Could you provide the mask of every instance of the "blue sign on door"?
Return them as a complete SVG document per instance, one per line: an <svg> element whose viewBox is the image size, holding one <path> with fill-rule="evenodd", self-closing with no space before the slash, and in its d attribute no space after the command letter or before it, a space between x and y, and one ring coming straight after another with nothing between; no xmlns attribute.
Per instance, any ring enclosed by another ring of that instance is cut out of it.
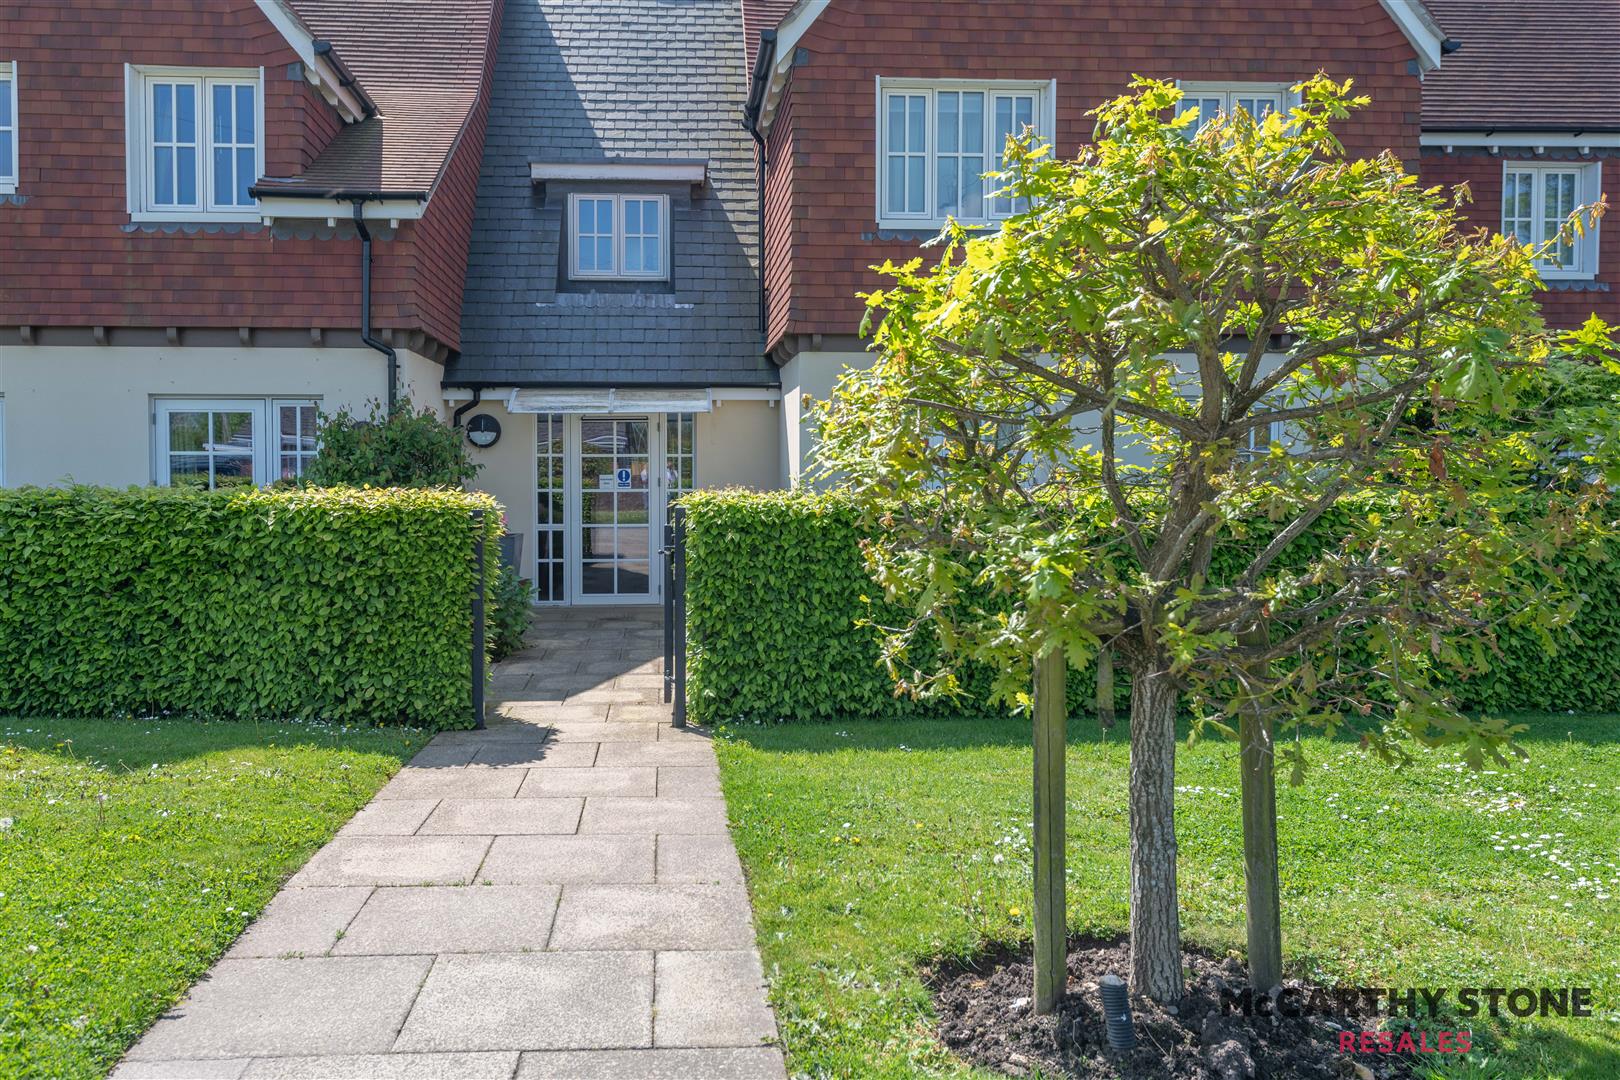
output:
<svg viewBox="0 0 1620 1080"><path fill-rule="evenodd" d="M618 468L616 475L617 483L619 488L629 488L631 485L631 470L628 468Z"/></svg>

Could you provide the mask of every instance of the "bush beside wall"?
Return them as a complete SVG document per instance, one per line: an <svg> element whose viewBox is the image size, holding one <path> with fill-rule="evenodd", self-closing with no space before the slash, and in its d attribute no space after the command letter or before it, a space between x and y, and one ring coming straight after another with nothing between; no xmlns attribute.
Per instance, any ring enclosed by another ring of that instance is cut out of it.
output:
<svg viewBox="0 0 1620 1080"><path fill-rule="evenodd" d="M721 491L696 492L683 497L687 512L688 703L692 718L699 723L736 719L775 721L916 715L920 712L984 708L988 679L970 669L959 677L970 694L967 703L922 705L894 697L892 683L880 665L876 632L853 625L872 611L866 599L878 593L862 567L855 514L837 493ZM1453 687L1463 707L1491 711L1620 710L1620 556L1597 560L1572 555L1568 568L1590 598L1570 628L1557 637L1558 650L1551 654L1530 634L1506 626L1498 631L1502 650L1490 673ZM1070 709L1089 713L1094 682L1089 672L1069 672ZM1125 715L1129 681L1119 672L1117 708Z"/></svg>
<svg viewBox="0 0 1620 1080"><path fill-rule="evenodd" d="M120 490L82 488L0 490L0 712L68 716L172 714L224 718L291 718L464 727L471 724L470 680L471 509L483 507L488 550L495 551L502 530L498 506L486 495L447 490L319 489L198 493L156 488Z"/></svg>

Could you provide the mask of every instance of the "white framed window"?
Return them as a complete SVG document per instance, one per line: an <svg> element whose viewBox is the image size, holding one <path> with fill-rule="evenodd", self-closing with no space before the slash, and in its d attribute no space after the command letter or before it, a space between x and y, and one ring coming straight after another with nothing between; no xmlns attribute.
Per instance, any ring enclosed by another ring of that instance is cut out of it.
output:
<svg viewBox="0 0 1620 1080"><path fill-rule="evenodd" d="M574 279L667 280L669 276L669 207L667 195L648 195L575 193L568 198L569 276Z"/></svg>
<svg viewBox="0 0 1620 1080"><path fill-rule="evenodd" d="M1535 264L1544 280L1590 279L1596 277L1598 245L1597 223L1587 223L1585 236L1562 230L1575 209L1596 202L1601 190L1600 162L1508 162L1504 162L1501 233L1542 251Z"/></svg>
<svg viewBox="0 0 1620 1080"><path fill-rule="evenodd" d="M258 220L257 204L248 191L264 171L262 71L258 69L209 69L126 67L128 206L134 220Z"/></svg>
<svg viewBox="0 0 1620 1080"><path fill-rule="evenodd" d="M262 486L278 479L300 478L316 451L315 429L318 407L313 399L238 398L157 398L153 408L155 475L157 484L210 490Z"/></svg>
<svg viewBox="0 0 1620 1080"><path fill-rule="evenodd" d="M1031 130L1040 141L1054 141L1054 82L943 80L922 81L882 77L877 80L877 219L880 226L899 228L938 228L951 216L966 223L986 223L1026 210L1025 199L992 198L996 185L983 175L1001 169L1006 138Z"/></svg>
<svg viewBox="0 0 1620 1080"><path fill-rule="evenodd" d="M11 194L16 192L20 178L20 127L18 115L17 66L14 62L0 61L0 194Z"/></svg>
<svg viewBox="0 0 1620 1080"><path fill-rule="evenodd" d="M1186 130L1190 136L1220 114L1231 114L1241 109L1257 120L1263 119L1272 112L1283 112L1298 103L1289 83L1228 83L1183 81L1178 84L1184 94L1175 111L1178 117L1190 112L1196 113L1198 118Z"/></svg>

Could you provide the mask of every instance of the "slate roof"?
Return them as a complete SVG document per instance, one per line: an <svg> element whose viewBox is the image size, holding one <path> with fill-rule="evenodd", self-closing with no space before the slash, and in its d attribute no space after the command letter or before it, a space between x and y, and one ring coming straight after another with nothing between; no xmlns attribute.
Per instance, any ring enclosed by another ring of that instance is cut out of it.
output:
<svg viewBox="0 0 1620 1080"><path fill-rule="evenodd" d="M505 0L464 299L461 355L446 368L445 385L616 385L761 386L778 384L777 369L764 358L759 319L755 177L752 141L738 123L746 83L738 0ZM570 282L560 241L569 191L661 192L670 196L671 281L643 284ZM707 184L531 183L530 164L707 160Z"/></svg>
<svg viewBox="0 0 1620 1080"><path fill-rule="evenodd" d="M1426 0L1427 7L1449 37L1461 42L1461 50L1446 56L1439 69L1424 76L1421 126L1427 130L1483 130L1620 131L1620 0Z"/></svg>
<svg viewBox="0 0 1620 1080"><path fill-rule="evenodd" d="M492 28L496 0L286 0L289 8L317 40L327 40L377 108L377 115L343 127L300 176L263 179L255 188L268 194L307 190L360 190L429 193L442 172L476 103Z"/></svg>

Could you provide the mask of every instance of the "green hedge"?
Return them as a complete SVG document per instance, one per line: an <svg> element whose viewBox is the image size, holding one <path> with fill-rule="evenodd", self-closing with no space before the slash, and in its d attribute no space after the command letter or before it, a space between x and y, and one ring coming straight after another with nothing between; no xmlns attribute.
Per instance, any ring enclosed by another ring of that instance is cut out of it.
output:
<svg viewBox="0 0 1620 1080"><path fill-rule="evenodd" d="M890 680L880 665L876 631L855 629L855 620L868 615L876 588L864 573L858 548L860 535L851 506L837 494L726 490L693 493L682 498L688 514L687 591L689 658L688 704L694 720L791 720L914 715L949 706L923 706L894 696ZM1464 708L1497 711L1620 711L1620 557L1595 560L1574 556L1566 566L1589 598L1571 627L1557 635L1561 648L1551 654L1529 633L1507 626L1498 631L1503 655L1494 659L1491 673L1452 688ZM1070 708L1090 712L1092 679L1088 672L1069 673ZM971 699L986 700L989 680L970 666L960 677ZM1122 670L1117 681L1123 715L1128 680Z"/></svg>
<svg viewBox="0 0 1620 1080"><path fill-rule="evenodd" d="M157 488L121 490L81 488L0 490L0 713L80 716L171 714L223 718L297 718L457 727L470 725L470 597L472 585L470 509L482 508L492 562L502 528L497 505L487 496L456 491L346 488L199 493Z"/></svg>

